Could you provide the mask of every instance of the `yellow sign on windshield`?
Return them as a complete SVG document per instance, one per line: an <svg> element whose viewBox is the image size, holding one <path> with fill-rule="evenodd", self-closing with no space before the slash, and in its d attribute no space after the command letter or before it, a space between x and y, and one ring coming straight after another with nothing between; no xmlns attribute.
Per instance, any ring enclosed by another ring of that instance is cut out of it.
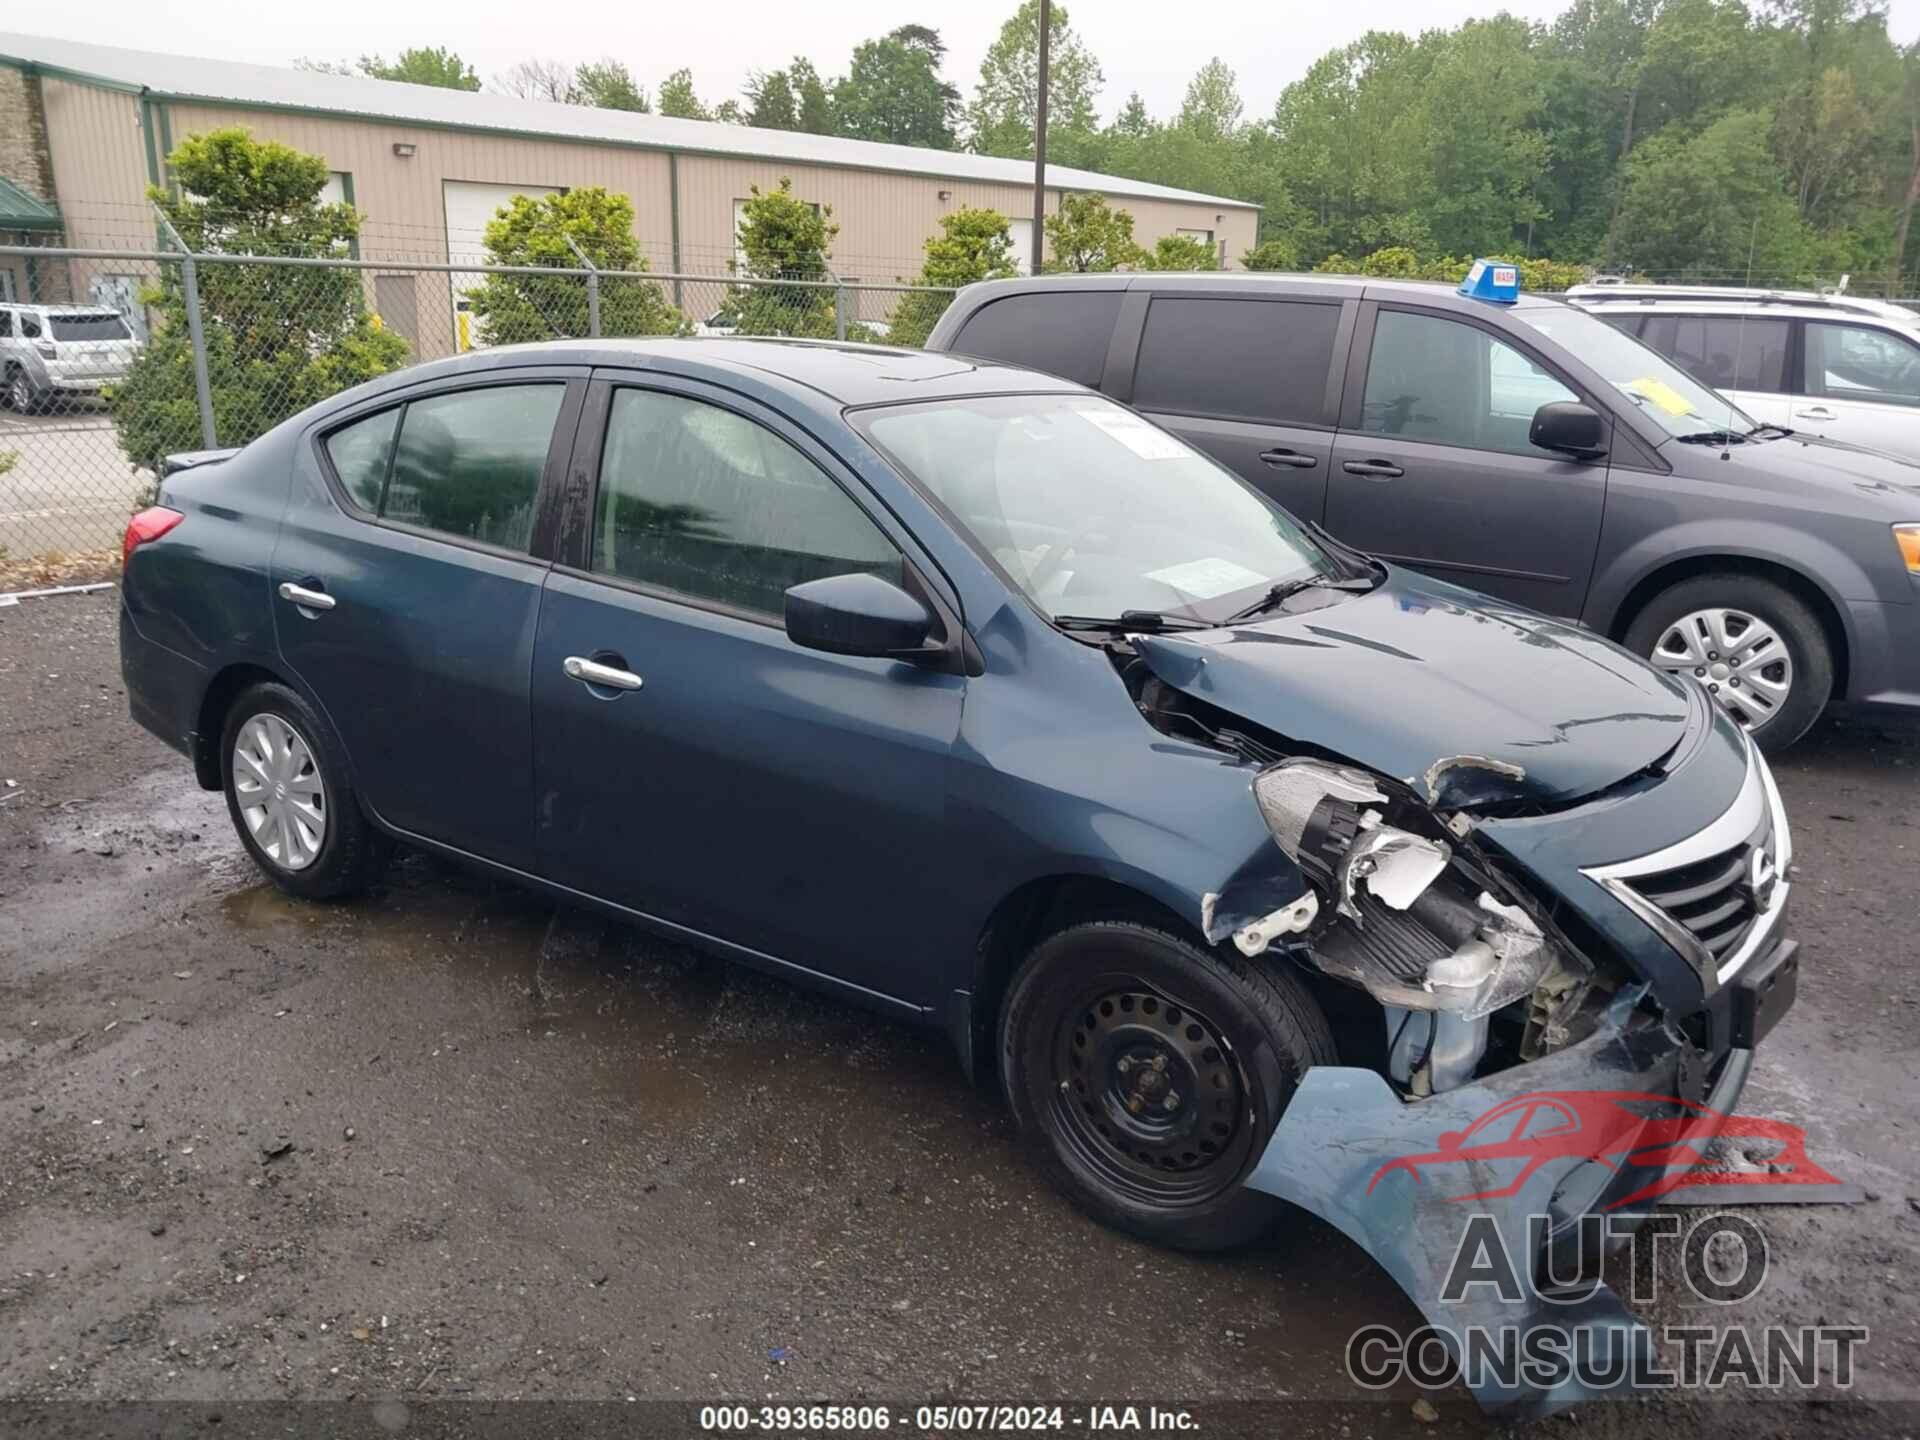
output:
<svg viewBox="0 0 1920 1440"><path fill-rule="evenodd" d="M1650 376L1644 376L1626 382L1622 388L1645 399L1666 413L1676 416L1686 416L1693 413L1692 403L1681 393L1660 379Z"/></svg>

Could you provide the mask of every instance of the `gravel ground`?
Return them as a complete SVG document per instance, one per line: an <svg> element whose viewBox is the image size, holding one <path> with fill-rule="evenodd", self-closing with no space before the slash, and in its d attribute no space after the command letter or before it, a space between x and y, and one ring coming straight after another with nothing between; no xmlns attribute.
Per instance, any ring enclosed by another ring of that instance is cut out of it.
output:
<svg viewBox="0 0 1920 1440"><path fill-rule="evenodd" d="M1441 1393L1435 1421L1410 1391L1366 1401L1343 1376L1344 1339L1369 1321L1412 1328L1416 1313L1362 1252L1304 1217L1257 1251L1215 1260L1169 1255L1106 1232L1059 1201L1021 1155L997 1104L967 1088L943 1041L418 857L403 858L382 894L357 906L300 905L262 884L231 835L221 799L197 790L185 763L128 721L115 652L112 592L0 608L0 1136L0 1397L14 1401L141 1400L229 1406L278 1400L859 1401L1227 1402L1207 1430L1342 1436L1485 1432L1463 1392ZM1765 1048L1743 1109L1806 1125L1812 1156L1869 1193L1861 1205L1749 1209L1768 1234L1774 1267L1757 1297L1694 1323L1861 1322L1873 1327L1854 1396L1756 1404L1751 1397L1585 1407L1530 1434L1913 1434L1920 1419L1920 1168L1914 1082L1920 997L1914 918L1920 727L1873 718L1826 723L1779 766L1799 851L1795 930L1807 947L1801 1002ZM0 1428L62 1412L0 1405ZM1667 1299L1654 1320L1690 1315Z"/></svg>

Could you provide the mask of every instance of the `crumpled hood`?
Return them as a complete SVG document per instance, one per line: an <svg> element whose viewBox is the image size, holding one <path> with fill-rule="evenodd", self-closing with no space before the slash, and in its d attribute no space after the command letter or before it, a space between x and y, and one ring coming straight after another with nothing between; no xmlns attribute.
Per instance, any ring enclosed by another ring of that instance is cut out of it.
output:
<svg viewBox="0 0 1920 1440"><path fill-rule="evenodd" d="M1452 808L1520 801L1561 803L1598 791L1648 767L1677 746L1686 730L1691 702L1684 686L1593 633L1395 568L1376 590L1308 613L1265 618L1213 631L1132 637L1136 650L1164 683L1291 739L1317 746L1408 784L1431 803Z"/></svg>

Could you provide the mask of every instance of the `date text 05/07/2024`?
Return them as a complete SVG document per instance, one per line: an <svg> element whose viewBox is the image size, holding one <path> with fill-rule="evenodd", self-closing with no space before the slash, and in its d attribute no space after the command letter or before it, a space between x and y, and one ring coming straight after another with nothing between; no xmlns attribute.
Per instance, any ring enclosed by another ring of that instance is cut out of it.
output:
<svg viewBox="0 0 1920 1440"><path fill-rule="evenodd" d="M703 1405L698 1416L701 1430L714 1433L783 1432L832 1432L853 1433L907 1429L925 1433L1008 1433L1063 1430L1192 1432L1200 1428L1188 1410L1123 1404L1069 1407L1057 1405L961 1404L922 1405L911 1409L873 1404L849 1405L812 1404L808 1405Z"/></svg>

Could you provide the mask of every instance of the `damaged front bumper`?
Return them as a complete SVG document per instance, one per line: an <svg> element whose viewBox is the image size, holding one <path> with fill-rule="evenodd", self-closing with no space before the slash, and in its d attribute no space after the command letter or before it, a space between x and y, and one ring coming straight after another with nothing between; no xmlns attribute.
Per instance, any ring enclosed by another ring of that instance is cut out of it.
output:
<svg viewBox="0 0 1920 1440"><path fill-rule="evenodd" d="M1583 1332L1591 1364L1549 1389L1465 1374L1476 1400L1492 1416L1533 1419L1577 1403L1619 1393L1652 1363L1652 1335L1604 1282L1582 1283L1574 1300L1543 1298L1546 1276L1567 1277L1575 1266L1582 1217L1601 1213L1694 1163L1642 1165L1620 1155L1595 1158L1563 1145L1555 1158L1480 1158L1458 1140L1495 1109L1537 1093L1605 1092L1688 1098L1724 1118L1737 1104L1751 1067L1753 1046L1792 1004L1797 963L1795 942L1778 940L1739 981L1745 1025L1716 1057L1695 1050L1683 1035L1640 1007L1644 986L1617 995L1594 1033L1560 1051L1429 1097L1404 1101L1378 1072L1353 1066L1309 1069L1247 1183L1336 1225L1382 1265L1461 1359L1473 1332L1524 1335L1540 1326ZM1480 1240L1496 1236L1509 1273L1526 1282L1522 1295L1484 1281L1461 1287L1454 1274L1475 1215ZM1619 1376L1619 1386L1595 1389L1586 1376Z"/></svg>

